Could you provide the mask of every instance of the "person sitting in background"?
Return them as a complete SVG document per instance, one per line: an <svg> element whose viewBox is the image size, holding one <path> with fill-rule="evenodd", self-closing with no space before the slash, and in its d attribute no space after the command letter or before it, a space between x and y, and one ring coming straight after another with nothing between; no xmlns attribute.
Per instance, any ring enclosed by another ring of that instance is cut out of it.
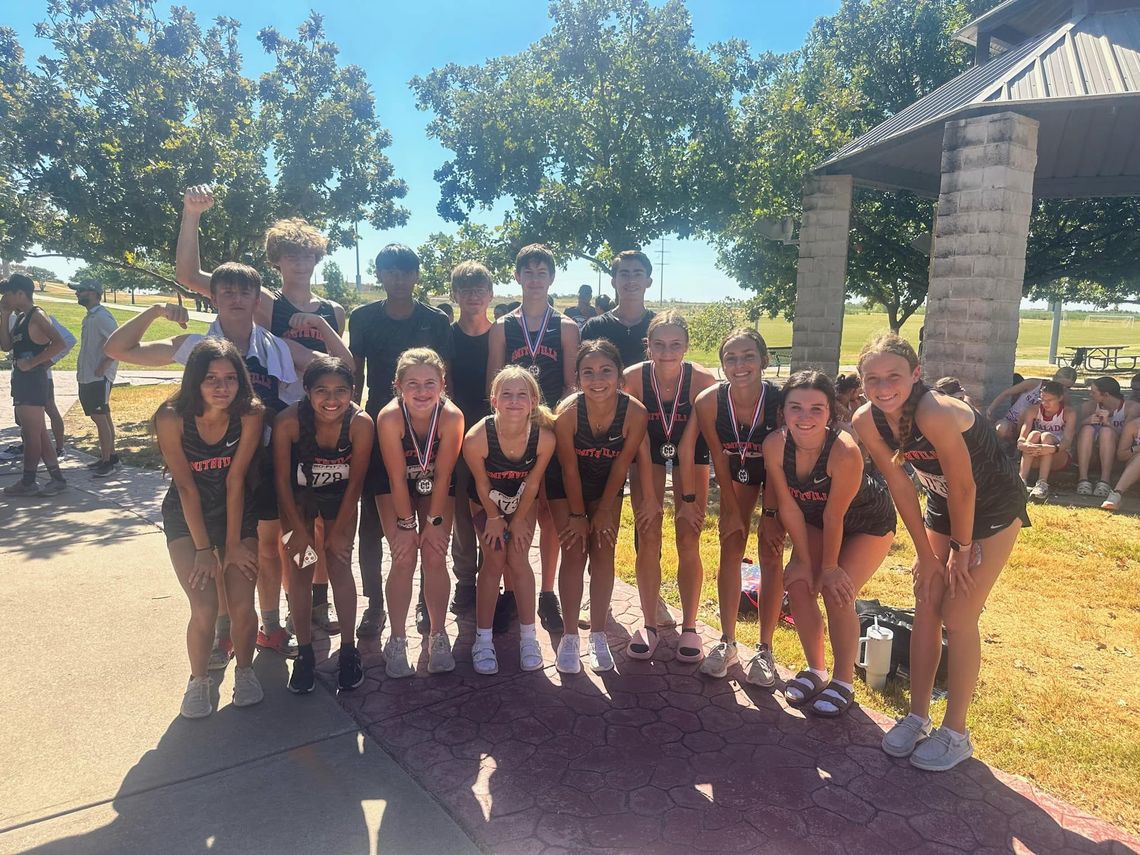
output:
<svg viewBox="0 0 1140 855"><path fill-rule="evenodd" d="M1077 495L1092 495L1104 499L1108 498L1111 491L1110 477L1120 437L1127 421L1140 416L1140 403L1125 400L1118 381L1108 376L1094 379L1089 385L1089 398L1082 411L1077 439L1077 459L1079 471ZM1100 478L1094 488L1088 478L1095 448L1100 462Z"/></svg>
<svg viewBox="0 0 1140 855"><path fill-rule="evenodd" d="M934 385L934 390L958 399L963 401L976 410L980 410L978 403L970 396L966 393L959 380L954 377L948 376L939 379Z"/></svg>
<svg viewBox="0 0 1140 855"><path fill-rule="evenodd" d="M1077 424L1076 411L1065 401L1065 388L1055 381L1048 381L1042 386L1040 403L1035 407L1027 409L1023 415L1017 447L1021 455L1020 473L1022 480L1027 482L1031 469L1036 466L1038 470L1038 479L1029 496L1037 500L1047 499L1049 492L1048 478L1051 472L1064 469L1071 461L1071 451Z"/></svg>
<svg viewBox="0 0 1140 855"><path fill-rule="evenodd" d="M836 410L834 416L834 422L837 427L851 430L851 420L854 413L866 400L862 394L862 385L857 373L846 374L842 373L837 376L834 386Z"/></svg>
<svg viewBox="0 0 1140 855"><path fill-rule="evenodd" d="M1018 380L1015 373L1015 383L996 396L985 412L988 419L995 424L999 438L1006 441L1012 441L1017 437L1022 414L1028 409L1040 403L1042 385L1046 382L1044 378L1029 378ZM1067 390L1074 385L1077 375L1075 369L1069 366L1063 366L1054 373L1052 380L1058 382ZM1003 418L997 416L1006 400L1011 402Z"/></svg>
<svg viewBox="0 0 1140 855"><path fill-rule="evenodd" d="M1116 511L1121 507L1123 493L1140 480L1140 418L1135 418L1125 424L1118 443L1117 459L1125 464L1115 486L1108 494L1101 506L1103 510Z"/></svg>

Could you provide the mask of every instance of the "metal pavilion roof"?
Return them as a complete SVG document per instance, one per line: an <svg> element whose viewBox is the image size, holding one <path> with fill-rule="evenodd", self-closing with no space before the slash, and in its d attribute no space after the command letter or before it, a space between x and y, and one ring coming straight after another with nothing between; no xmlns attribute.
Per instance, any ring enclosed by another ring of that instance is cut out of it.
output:
<svg viewBox="0 0 1140 855"><path fill-rule="evenodd" d="M1084 197L1140 194L1140 3L1118 0L1007 0L956 34L963 42L988 44L992 58L963 73L844 147L814 170L823 174L851 174L859 184L935 196L939 192L943 127L948 120L1010 110L1040 121L1034 194L1039 197ZM1044 27L1032 35L1025 35L1033 26Z"/></svg>

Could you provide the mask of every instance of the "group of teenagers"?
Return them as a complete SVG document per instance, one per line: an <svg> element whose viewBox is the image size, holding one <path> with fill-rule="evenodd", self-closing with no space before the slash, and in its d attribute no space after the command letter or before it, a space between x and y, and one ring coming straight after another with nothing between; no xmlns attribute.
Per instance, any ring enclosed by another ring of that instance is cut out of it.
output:
<svg viewBox="0 0 1140 855"><path fill-rule="evenodd" d="M376 638L391 623L383 654L388 678L412 677L406 632L417 564L422 575L416 625L426 632L427 672L440 674L456 667L445 623L451 584L445 556L451 546L456 585L453 608L474 605L473 670L482 675L499 671L493 624L506 596L518 612L520 669L544 668L535 622L560 637L554 665L565 675L581 670L580 612L588 577L588 665L597 672L615 667L606 634L623 497L628 479L635 529L637 582L644 621L625 649L630 659L651 659L665 643L660 595L663 510L671 482L682 620L673 656L718 679L739 661L736 638L742 559L757 515L761 574L759 643L745 665L746 682L766 688L778 683L771 645L785 593L808 664L783 689L788 704L822 718L841 716L851 707L860 626L854 600L888 554L899 516L915 543L911 711L884 736L883 750L927 770L949 769L973 753L965 719L980 667L979 614L1027 519L1025 485L992 427L969 404L927 388L913 347L894 333L871 340L858 358L859 399L818 370L795 373L780 390L764 377L768 348L756 329L734 329L718 348L723 380L685 358L689 342L684 316L644 308L653 268L641 251L618 252L611 269L618 305L580 327L548 302L556 259L539 243L520 249L514 268L522 305L491 323L492 278L483 264L463 261L451 274L457 322L414 298L419 262L411 248L391 243L375 263L386 298L353 310L344 345L345 311L308 290L313 271L326 249L322 236L302 220L279 221L267 232L266 257L281 275L281 291L264 291L257 271L235 262L200 271L197 225L214 200L207 187L186 192L176 261L180 283L211 298L218 316L207 332L144 342L145 330L160 317L186 325L186 311L176 304L150 308L116 330L106 344L107 357L139 365L185 364L182 386L154 415L154 430L172 482L162 507L171 562L192 606L186 635L191 674L180 712L191 719L211 714L209 671L235 657L234 705L255 705L264 695L251 666L256 646L295 656L287 688L303 694L315 687L313 625L341 634L337 685L347 692L365 679L351 629L359 610L350 559L357 539L365 599L357 637ZM704 570L699 549L709 501L710 465L719 489L719 641L706 651L696 626ZM942 726L932 728L929 706L946 627L949 640L949 700ZM293 626L282 626L277 608L284 578ZM529 558L537 527L541 568L537 579ZM381 540L387 541L392 563L381 584ZM343 629L329 620L328 586ZM824 612L834 665L826 666ZM915 478L928 496L923 511Z"/></svg>

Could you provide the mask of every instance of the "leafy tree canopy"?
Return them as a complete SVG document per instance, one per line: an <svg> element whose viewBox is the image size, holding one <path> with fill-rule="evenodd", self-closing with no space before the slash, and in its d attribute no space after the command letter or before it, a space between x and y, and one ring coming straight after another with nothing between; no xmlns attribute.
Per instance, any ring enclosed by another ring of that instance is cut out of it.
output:
<svg viewBox="0 0 1140 855"><path fill-rule="evenodd" d="M470 222L462 223L454 234L434 233L416 249L420 260L420 285L424 294L445 294L449 292L451 271L460 261L471 260L483 263L489 270L495 283L509 282L513 274L515 254L501 227L494 228Z"/></svg>
<svg viewBox="0 0 1140 855"><path fill-rule="evenodd" d="M327 230L334 245L351 245L353 223L364 218L380 229L402 224L408 215L397 203L407 192L384 153L391 137L377 120L373 95L361 68L339 65L336 46L326 39L320 15L310 14L292 40L269 28L257 36L276 64L257 81L241 75L237 20L221 16L204 30L189 10L179 6L160 18L153 0L52 0L36 33L52 42L54 54L40 58L34 71L26 71L19 45L11 31L0 31L0 113L7 131L0 138L0 256L22 258L35 243L48 252L145 272L169 288L174 282L156 267L173 257L182 188L195 183L213 183L220 202L203 222L202 255L207 267L230 259L261 260L263 229L276 217L301 216ZM14 210L13 198L25 200L24 210Z"/></svg>
<svg viewBox="0 0 1140 855"><path fill-rule="evenodd" d="M555 0L550 5L551 31L520 54L492 59L479 66L446 65L410 82L420 108L434 113L428 132L453 154L435 174L443 192L438 212L446 219L460 223L476 208L488 209L506 200L511 206L504 223L519 245L541 239L563 254L585 258L604 268L603 254L646 245L664 234L686 235L714 220L725 202L732 145L733 94L749 69L743 44L733 41L703 52L694 45L691 20L682 0L669 0L658 7L645 0Z"/></svg>

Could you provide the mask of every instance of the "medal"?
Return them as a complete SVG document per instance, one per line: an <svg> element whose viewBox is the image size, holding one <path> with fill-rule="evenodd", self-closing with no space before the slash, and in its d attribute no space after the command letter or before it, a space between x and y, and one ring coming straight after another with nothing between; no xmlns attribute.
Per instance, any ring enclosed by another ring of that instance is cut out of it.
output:
<svg viewBox="0 0 1140 855"><path fill-rule="evenodd" d="M681 396L681 388L684 384L684 365L678 380L678 385L674 397L670 414L666 417L661 398L660 389L652 362L650 368L650 378L666 442L660 447L661 456L667 460L676 457L676 448L672 441L672 435Z"/></svg>
<svg viewBox="0 0 1140 855"><path fill-rule="evenodd" d="M405 418L407 433L410 437L419 467L420 475L415 484L416 492L422 496L431 495L433 487L433 482L430 476L433 451L439 418L442 408L442 402L437 402L433 411L425 447L422 452L405 403L401 399L401 404Z"/></svg>
<svg viewBox="0 0 1140 855"><path fill-rule="evenodd" d="M540 327L532 341L530 333L527 328L525 317L520 306L517 319L522 330L526 348L530 356L531 364L527 369L537 378L541 372L537 362L537 355L554 307L548 305L542 319Z"/></svg>
<svg viewBox="0 0 1140 855"><path fill-rule="evenodd" d="M726 398L733 430L736 440L738 452L741 459L741 467L737 474L737 480L744 485L750 481L745 464L745 445L750 444L761 413L763 409L766 395L766 386L762 384L760 393L748 433L742 442L730 387L727 391Z"/></svg>

